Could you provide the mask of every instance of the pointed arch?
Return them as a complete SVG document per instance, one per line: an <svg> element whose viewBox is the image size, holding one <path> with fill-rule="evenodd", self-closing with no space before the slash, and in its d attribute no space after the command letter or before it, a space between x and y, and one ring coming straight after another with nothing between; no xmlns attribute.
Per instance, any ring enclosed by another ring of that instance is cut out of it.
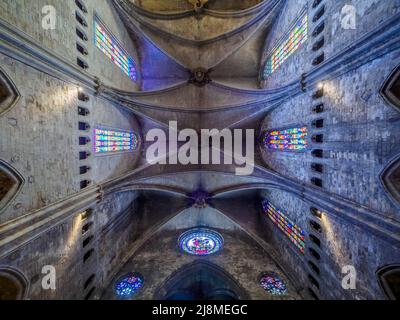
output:
<svg viewBox="0 0 400 320"><path fill-rule="evenodd" d="M4 267L0 266L0 300L21 300L25 299L28 293L29 283L27 279L23 273L16 269L11 267Z"/></svg>
<svg viewBox="0 0 400 320"><path fill-rule="evenodd" d="M201 260L197 260L184 266L171 275L164 284L164 285L156 290L155 300L190 300L194 299L219 300L237 300L248 299L248 294L237 282L233 277L220 267L208 261ZM204 289L193 296L193 290L189 289L192 286Z"/></svg>
<svg viewBox="0 0 400 320"><path fill-rule="evenodd" d="M379 283L382 289L388 297L388 298L392 300L396 300L400 299L400 264L393 264L382 267L376 272L378 279Z"/></svg>
<svg viewBox="0 0 400 320"><path fill-rule="evenodd" d="M0 212L4 210L9 203L14 199L21 189L25 181L23 177L12 167L4 161L0 159Z"/></svg>
<svg viewBox="0 0 400 320"><path fill-rule="evenodd" d="M385 81L380 92L382 96L385 100L388 103L393 106L400 112L400 65L394 69Z"/></svg>
<svg viewBox="0 0 400 320"><path fill-rule="evenodd" d="M380 175L380 180L383 187L392 201L398 206L400 206L400 154L396 155L385 167Z"/></svg>
<svg viewBox="0 0 400 320"><path fill-rule="evenodd" d="M13 82L7 75L4 70L0 67L0 116L1 116L11 109L11 108L15 106L18 101L20 97L20 94L18 90Z"/></svg>

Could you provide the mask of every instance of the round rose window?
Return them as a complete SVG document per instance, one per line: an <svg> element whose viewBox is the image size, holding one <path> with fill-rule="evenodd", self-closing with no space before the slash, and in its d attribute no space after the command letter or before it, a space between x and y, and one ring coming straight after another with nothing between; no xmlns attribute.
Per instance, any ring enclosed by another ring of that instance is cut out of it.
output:
<svg viewBox="0 0 400 320"><path fill-rule="evenodd" d="M192 255L203 256L212 254L216 253L222 249L223 245L223 238L218 232L207 229L202 228L190 230L182 234L179 239L179 247L185 252Z"/></svg>
<svg viewBox="0 0 400 320"><path fill-rule="evenodd" d="M122 298L129 298L136 294L143 286L144 281L142 276L140 274L136 273L130 273L120 278L116 283L115 288L116 295Z"/></svg>

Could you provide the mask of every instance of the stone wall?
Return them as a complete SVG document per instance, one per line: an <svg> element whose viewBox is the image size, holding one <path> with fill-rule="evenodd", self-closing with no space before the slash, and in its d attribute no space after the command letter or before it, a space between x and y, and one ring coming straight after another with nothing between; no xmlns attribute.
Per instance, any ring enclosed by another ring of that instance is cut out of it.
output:
<svg viewBox="0 0 400 320"><path fill-rule="evenodd" d="M137 298L153 298L157 288L162 285L170 274L193 259L182 254L176 246L177 237L183 229L203 225L221 230L228 241L223 253L209 259L225 268L256 299L267 299L257 283L261 271L274 271L285 274L265 251L249 238L231 221L215 210L186 209L179 216L174 215L187 206L187 199L169 194L138 193L131 191L108 195L92 208L91 216L83 220L82 212L75 212L6 255L0 252L0 265L15 267L26 276L30 285L28 295L32 299L76 299L100 297L103 289L108 288L105 297L112 298L112 280L132 248L140 243L142 234L150 238L125 266L117 276L129 271L141 271L150 285ZM139 163L140 151L102 156L94 156L92 141L83 147L78 145L79 136L87 136L93 141L93 128L100 126L141 132L141 124L132 113L90 93L86 102L78 100L79 87L40 72L6 56L0 55L0 66L15 84L22 97L14 107L0 117L0 159L12 165L25 180L21 191L0 214L0 230L12 221L78 194L81 190L80 183L84 178L95 186L133 170ZM315 177L322 179L322 190L369 209L379 216L399 221L399 211L388 198L379 181L379 174L393 156L399 152L400 114L378 95L383 82L399 62L399 53L395 52L368 63L337 78L319 84L324 90L324 97L317 101L311 99L314 88L283 103L267 114L262 124L262 130L277 129L307 124L311 135L324 134L322 143L309 142L309 151L301 153L261 151L265 166L308 186ZM281 255L281 266L288 266L291 277L296 276L304 289L311 287L309 273L320 282L320 289L313 288L321 298L385 299L374 274L379 267L400 261L400 250L367 230L354 225L343 217L338 217L326 212L320 221L321 259L318 263L321 272L318 276L308 267L309 251L303 256L260 211L265 238ZM3 19L35 39L40 44L74 65L79 54L76 50L76 37L75 1L69 1L65 4L55 0L21 1L3 0L0 5ZM96 48L92 40L94 14L98 15L134 58L139 61L135 44L113 9L110 1L87 1L86 27L88 56L83 58L89 65L88 72L106 84L130 91L138 90L142 81L133 82ZM345 31L339 24L339 13L344 1L324 1L326 8L325 57L331 57L399 10L399 0L383 6L375 0L353 1L357 11L357 29ZM312 41L309 41L264 83L264 87L278 87L299 78L301 74L312 69L311 62L316 54L311 52ZM310 205L286 192L269 190L261 193L310 234ZM199 177L192 173L182 178L166 176L162 180L161 186L188 186L188 193L204 183L210 190L225 188L248 180L216 173L204 174ZM267 39L264 57L287 30L306 3L311 18L316 11L310 7L313 1L287 1ZM57 29L45 31L41 25L41 7L47 3L57 9ZM41 290L42 268L45 264L54 266L57 273L57 290ZM354 266L358 274L356 290L345 290L341 287L342 269L346 265ZM324 157L320 159L311 156L311 149L324 149ZM322 173L312 172L311 163L320 163L325 167ZM92 156L85 160L79 160L78 151L90 151ZM317 114L311 110L318 103L324 103L324 112ZM78 116L78 105L91 111L88 116ZM318 129L313 127L312 120L324 119L324 126ZM89 123L90 130L78 130L78 121ZM172 218L159 233L152 233L154 228ZM80 175L79 170L83 164L91 168L88 173ZM290 283L290 298L300 298ZM85 288L84 283L94 274L95 278ZM89 230L82 236L82 228L89 223ZM90 257L83 263L83 257L89 253ZM157 70L155 62L151 70ZM315 27L310 21L310 30Z"/></svg>
<svg viewBox="0 0 400 320"><path fill-rule="evenodd" d="M2 0L0 6L2 11L1 18L33 38L45 47L54 51L65 59L72 63L76 63L76 55L75 44L76 40L75 29L76 22L74 13L76 8L75 1L41 0L32 1L28 0L17 1L11 0ZM48 5L53 6L57 11L57 17L56 30L45 30L42 26L42 18L46 15L42 14L42 8Z"/></svg>
<svg viewBox="0 0 400 320"><path fill-rule="evenodd" d="M132 81L110 60L99 50L96 47L94 43L94 15L98 15L135 61L140 75L140 61L136 51L135 45L114 9L110 1L97 0L91 1L83 1L87 8L88 13L83 13L79 10L74 1L42 0L33 1L25 0L20 1L8 0L3 0L0 5L2 12L1 18L27 34L44 47L50 49L67 61L76 65L78 56L88 63L89 67L88 72L97 77L108 85L113 85L118 84L118 89L135 91L139 89L140 82L140 78L136 83ZM43 7L48 5L53 6L56 11L56 30L45 30L42 26L42 19L47 15L41 11ZM78 53L76 46L77 41L87 49L89 55L85 56ZM75 18L75 11L78 11L87 23L87 27L80 25ZM76 34L76 27L78 27L87 35L88 41L82 41Z"/></svg>
<svg viewBox="0 0 400 320"><path fill-rule="evenodd" d="M95 266L95 271L97 279L97 294L99 295L104 287L108 285L110 278L114 275L115 269L120 267L121 261L125 259L129 248L132 243L137 237L138 222L141 213L138 200L139 192L124 192L107 197L98 207L96 213L96 220L98 236L96 237L99 256L98 262Z"/></svg>
<svg viewBox="0 0 400 320"><path fill-rule="evenodd" d="M116 265L119 265L124 257L125 251L132 240L133 232L135 225L133 217L138 214L135 202L137 192L126 192L109 197L92 208L90 216L84 219L84 215L80 212L72 215L60 224L53 227L8 255L0 259L0 265L15 268L21 271L28 280L29 286L27 295L28 299L84 299L92 288L96 288L89 298L94 298L101 288L108 284L110 275ZM43 290L42 281L46 274L41 272L44 266L54 266L56 274L56 290ZM84 284L93 273L96 277L85 289ZM84 263L84 255L92 249L94 250L90 258ZM84 235L81 228L88 224L92 225ZM83 248L84 239L93 239Z"/></svg>
<svg viewBox="0 0 400 320"><path fill-rule="evenodd" d="M342 0L340 1L325 1L326 7L325 21L326 21L327 32L325 33L327 41L324 50L327 56L330 57L347 47L346 46L351 45L354 39L358 39L367 33L371 32L380 24L394 15L400 12L400 0L385 1L384 6L380 0L354 0L348 1ZM342 19L346 17L346 12L350 12L349 9L344 8L346 5L355 7L356 21L355 29L346 29L342 27Z"/></svg>
<svg viewBox="0 0 400 320"><path fill-rule="evenodd" d="M283 103L270 112L262 124L262 130L276 129L307 125L309 130L309 151L304 153L274 152L262 149L262 156L267 166L284 175L292 177L310 185L312 177L322 179L324 190L334 193L374 210L379 214L399 220L399 212L390 200L380 184L379 175L391 158L399 152L399 125L400 115L382 99L379 92L385 80L397 65L399 54L396 52L368 63L337 78L319 84L324 91L324 97L315 101L311 96L318 88L311 88L305 93ZM313 1L308 2L309 26L309 35L317 23L325 22L325 29L323 33L325 44L321 50L327 60L339 52L398 12L400 1L389 2L384 5L378 5L378 1L353 1L349 3L342 1L324 1L316 8L312 8ZM270 76L265 85L275 87L300 78L301 74L312 69L311 62L315 57L311 44L316 41L309 36L309 41L288 59L275 73ZM340 12L346 4L354 6L356 15L356 26L355 30L343 28L341 22L344 15ZM282 18L275 25L266 43L271 43L280 38L283 31L288 29L289 22ZM288 1L283 14L299 11L300 3ZM310 154L312 149L324 149L324 159L316 159ZM319 173L311 171L311 163L321 163L324 167L324 173ZM319 21L313 24L312 19L315 13L325 6L325 13ZM313 143L310 138L315 134L323 134L323 143ZM323 129L312 127L312 120L324 119ZM324 113L313 113L313 107L320 103L324 103Z"/></svg>
<svg viewBox="0 0 400 320"><path fill-rule="evenodd" d="M191 207L185 210L178 215L169 221L163 226L162 230L179 230L198 227L199 226L211 228L216 228L223 229L229 231L237 231L241 229L231 221L228 219L217 210L210 207L203 209Z"/></svg>
<svg viewBox="0 0 400 320"><path fill-rule="evenodd" d="M1 55L0 62L2 69L14 83L21 96L17 104L0 118L0 159L11 165L24 179L23 187L12 202L0 214L0 228L4 228L12 220L25 216L29 217L38 210L76 195L81 191L80 181L89 180L91 186L120 176L136 167L140 151L103 156L95 156L93 146L93 129L97 126L133 131L140 135L140 124L132 113L103 99L84 92L89 100L85 102L78 99L80 89L76 85L59 80L8 57ZM120 193L106 198L96 206L91 207L92 214L84 221L80 212L71 213L63 220L24 243L7 256L1 252L0 265L19 269L27 278L29 285L27 297L31 299L74 299L93 298L108 279L113 268L120 263L126 247L131 241L135 220L131 218L137 210L135 204L136 192ZM38 43L53 51L68 63L76 64L77 57L75 28L78 23L75 19L76 1L6 1L1 1L2 18L35 39ZM85 45L88 50L88 72L107 84L118 84L118 89L137 90L141 81L134 83L100 51L96 49L92 40L94 9L100 15L104 15L103 20L129 52L137 59L133 42L108 1L85 1L89 12L84 16L88 24L86 31L89 39ZM57 21L56 30L43 30L41 8L46 4L53 5L57 11ZM41 283L44 276L41 269L47 265L54 266L56 271L56 290L43 290ZM84 146L78 146L81 135L90 138L91 142ZM91 113L86 116L78 115L78 106L88 109ZM79 160L79 151L88 151L91 155L85 160ZM89 130L79 130L78 125L80 121L91 125ZM88 173L80 175L80 166L90 166ZM84 284L93 273L95 278L84 290ZM90 222L89 231L82 236L82 228ZM82 258L92 250L91 255L85 263ZM88 245L83 248L83 242L89 238ZM119 232L110 232L114 228Z"/></svg>
<svg viewBox="0 0 400 320"><path fill-rule="evenodd" d="M178 248L177 243L180 233L172 231L163 231L153 236L126 264L119 272L105 292L102 299L118 299L114 292L114 285L118 278L130 272L138 272L143 275L145 284L144 288L133 298L140 300L153 299L171 275L186 265L200 259L217 265L222 268L237 281L251 299L262 300L285 300L298 299L299 295L279 268L274 263L272 259L250 238L241 232L230 233L229 231L221 231L225 242L223 250L217 254L201 258L189 255L184 253ZM288 288L288 295L284 296L273 296L266 294L259 284L260 277L265 272L274 272L281 276Z"/></svg>
<svg viewBox="0 0 400 320"><path fill-rule="evenodd" d="M381 185L379 175L393 156L399 152L399 126L400 116L398 112L384 101L379 92L384 82L396 65L397 52L389 56L376 60L346 74L323 84L325 95L320 101L314 102L308 93L296 97L290 101L284 103L268 114L262 126L264 130L292 127L300 125L307 125L309 129L309 138L314 134L324 134L324 143L314 143L309 139L309 150L304 153L279 152L262 150L264 160L270 168L280 173L309 184L312 177L320 177L323 181L323 189L341 196L377 211L381 214L396 219L400 219L399 212L389 199ZM324 172L320 174L312 172L311 167L312 162L324 164ZM325 112L318 114L313 113L312 107L320 102L324 102ZM312 149L323 149L325 154L323 159L314 158L311 154ZM312 121L317 119L324 119L324 127L319 129L312 127Z"/></svg>
<svg viewBox="0 0 400 320"><path fill-rule="evenodd" d="M103 100L91 96L89 102L85 103L78 100L78 88L39 72L9 58L2 56L1 60L3 69L13 81L21 94L21 98L14 108L0 118L0 131L1 135L0 144L0 156L2 160L9 163L23 176L25 183L20 193L0 216L0 223L16 218L32 210L36 210L79 192L81 180L87 179L95 183L101 182L107 179L114 178L134 168L140 151L110 156L91 156L87 161L79 161L79 151L88 151L92 153L93 129L97 124L118 129L132 130L140 134L140 127L133 114L123 110ZM86 117L78 116L78 106L84 106L90 110L90 115ZM88 122L92 129L85 131L78 131L78 121ZM88 146L79 146L79 136L87 136L92 140ZM92 168L87 174L79 176L79 167L83 165L87 165Z"/></svg>
<svg viewBox="0 0 400 320"><path fill-rule="evenodd" d="M21 271L27 279L29 284L27 295L27 299L80 299L84 297L79 295L82 283L81 272L82 272L80 235L82 224L80 215L78 213L59 225L53 227L44 233L38 238L20 247L8 256L1 258L0 265L15 268ZM42 274L42 268L46 266L54 266L56 273L56 290L43 290L42 285L42 281L46 274Z"/></svg>
<svg viewBox="0 0 400 320"><path fill-rule="evenodd" d="M265 227L266 241L272 245L278 254L280 259L280 263L288 269L285 271L295 276L304 291L308 286L306 262L304 256L300 251L278 228L266 214L262 212L262 205L260 200L259 206L262 218L260 223ZM261 199L268 199L277 208L287 215L287 217L295 223L306 232L308 223L307 218L307 210L309 210L307 204L288 193L277 190L270 190L261 192Z"/></svg>
<svg viewBox="0 0 400 320"><path fill-rule="evenodd" d="M118 129L135 132L139 139L139 145L138 150L132 152L107 155L94 155L88 162L92 169L87 176L96 183L100 183L119 176L137 167L141 154L140 150L142 141L141 125L136 117L132 113L125 109L111 104L104 100L93 96L90 98L94 101L91 103L92 113L87 117L82 118L79 120L86 120L91 124L92 128L96 127Z"/></svg>
<svg viewBox="0 0 400 320"><path fill-rule="evenodd" d="M268 241L281 253L280 257L284 265L288 266L297 277L304 288L310 287L322 299L385 299L385 295L379 287L378 280L375 273L379 268L397 262L400 256L400 249L360 227L356 226L343 218L334 217L328 212L323 213L321 221L310 213L311 205L289 193L276 190L268 190L261 193L262 198L270 200L275 206L279 208L295 223L306 231L306 252L303 256L280 230L267 218L263 221L270 234ZM347 273L342 273L342 268L346 266L354 266L357 273L356 290L343 290L342 281ZM310 219L317 222L323 227L321 233L312 229L309 224ZM312 285L307 277L310 273L320 284L319 290ZM321 247L316 246L309 238L310 233L316 236L321 240ZM309 247L315 249L321 256L321 260L317 260L308 252ZM308 265L308 261L311 261L320 268L320 275L316 274Z"/></svg>
<svg viewBox="0 0 400 320"><path fill-rule="evenodd" d="M265 46L261 61L261 76L263 73L265 62L270 56L271 51L277 45L281 44L281 41L286 39L291 28L298 18L303 9L304 9L309 1L305 0L295 1L285 1L285 2L281 12L267 35ZM310 40L299 48L296 53L291 55L281 67L265 81L262 81L262 86L274 88L279 87L299 77L303 73L309 69L309 61L307 53L310 49Z"/></svg>
<svg viewBox="0 0 400 320"><path fill-rule="evenodd" d="M20 193L0 216L0 223L16 218L32 210L38 209L62 199L79 191L79 177L76 172L79 168L78 151L78 137L77 88L39 72L9 58L0 56L2 67L15 84L21 95L19 102L8 112L0 117L0 158L4 161L9 163L23 176L25 183Z"/></svg>
<svg viewBox="0 0 400 320"><path fill-rule="evenodd" d="M309 71L313 69L312 62L318 53L312 51L313 44L323 35L325 39L325 45L317 52L320 53L324 52L325 60L330 58L353 43L355 39L359 39L367 33L372 31L383 22L399 12L400 8L400 1L398 0L385 2L385 5L380 5L380 0L324 1L316 8L312 7L314 0L304 0L300 1L286 1L280 16L275 23L267 37L263 56L261 62L262 67L269 54L285 33L289 32L291 26L302 9L307 5L308 18L309 22L308 41L299 48L295 53L290 56L282 66L265 81L262 81L262 86L270 88L279 87L292 81L300 78L301 74ZM351 5L355 8L355 29L342 27L342 21L347 21L345 12L350 12L343 7ZM325 24L325 30L317 37L313 38L312 33L323 21ZM325 14L314 24L313 19L315 15L325 5Z"/></svg>
<svg viewBox="0 0 400 320"><path fill-rule="evenodd" d="M140 89L141 77L141 71L140 58L138 54L136 44L133 40L128 31L115 11L113 6L109 0L103 1L96 0L94 1L86 1L88 8L87 18L89 25L88 31L90 40L88 42L89 56L88 60L90 73L98 77L107 84L120 90L133 91L137 91ZM93 20L96 15L101 19L127 52L134 59L137 70L138 80L134 82L96 47L91 39L94 34L93 28L94 24Z"/></svg>

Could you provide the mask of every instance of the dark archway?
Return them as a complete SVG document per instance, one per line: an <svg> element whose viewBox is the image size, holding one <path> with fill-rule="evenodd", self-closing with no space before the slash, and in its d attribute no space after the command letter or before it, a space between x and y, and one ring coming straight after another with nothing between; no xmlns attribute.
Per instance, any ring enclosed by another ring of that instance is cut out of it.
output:
<svg viewBox="0 0 400 320"><path fill-rule="evenodd" d="M0 115L7 112L8 111L18 102L20 95L15 85L2 69L0 67Z"/></svg>
<svg viewBox="0 0 400 320"><path fill-rule="evenodd" d="M23 177L14 169L8 164L0 159L0 211L6 207L9 203L17 194L20 190L24 182Z"/></svg>
<svg viewBox="0 0 400 320"><path fill-rule="evenodd" d="M0 301L5 300L21 300L25 298L28 288L28 282L23 274L17 270L10 268L0 268Z"/></svg>
<svg viewBox="0 0 400 320"><path fill-rule="evenodd" d="M400 111L400 66L399 64L392 72L388 77L385 82L381 90L381 94L386 101L387 102L393 106L399 111Z"/></svg>
<svg viewBox="0 0 400 320"><path fill-rule="evenodd" d="M381 287L387 296L392 300L400 300L400 264L395 264L393 265L385 266L377 271L377 275L379 283Z"/></svg>
<svg viewBox="0 0 400 320"><path fill-rule="evenodd" d="M218 266L207 261L198 260L183 267L174 273L156 293L155 299L160 300L238 300L247 299L248 295L245 291L228 273Z"/></svg>
<svg viewBox="0 0 400 320"><path fill-rule="evenodd" d="M385 190L391 199L396 205L400 206L400 153L388 163L380 175L380 180Z"/></svg>

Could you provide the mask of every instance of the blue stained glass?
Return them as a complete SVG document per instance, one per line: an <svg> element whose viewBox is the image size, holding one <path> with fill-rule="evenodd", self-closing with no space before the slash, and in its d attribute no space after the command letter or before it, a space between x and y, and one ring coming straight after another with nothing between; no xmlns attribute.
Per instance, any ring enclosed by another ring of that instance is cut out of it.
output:
<svg viewBox="0 0 400 320"><path fill-rule="evenodd" d="M274 274L265 274L267 275L263 275L260 281L260 284L262 288L270 294L273 295L285 295L287 294L287 290L286 286L283 282L280 277Z"/></svg>
<svg viewBox="0 0 400 320"><path fill-rule="evenodd" d="M103 24L98 21L95 21L95 41L96 47L100 50L112 61L132 80L135 81L137 80L137 73L135 63L132 57L126 53L125 49L121 46L114 36L109 33L107 29Z"/></svg>
<svg viewBox="0 0 400 320"><path fill-rule="evenodd" d="M122 298L129 298L136 294L143 286L144 281L142 276L136 273L131 273L123 277L118 280L115 287L115 291L117 295L118 296Z"/></svg>
<svg viewBox="0 0 400 320"><path fill-rule="evenodd" d="M138 137L135 133L131 132L113 130L109 129L97 128L94 131L94 149L95 153L107 153L129 151L133 151L137 149L139 142Z"/></svg>
<svg viewBox="0 0 400 320"><path fill-rule="evenodd" d="M265 80L273 73L297 50L308 40L308 16L306 12L304 15L302 15L295 25L286 39L285 39L276 47L274 49L269 56L264 67L263 78Z"/></svg>
<svg viewBox="0 0 400 320"><path fill-rule="evenodd" d="M187 253L192 255L203 256L213 254L221 250L223 246L223 238L218 232L203 228L190 230L182 234L178 240L180 248Z"/></svg>
<svg viewBox="0 0 400 320"><path fill-rule="evenodd" d="M264 143L267 148L271 150L288 151L305 151L308 146L307 136L308 138L308 129L305 125L304 127L300 127L278 130L273 130L265 133L264 139Z"/></svg>
<svg viewBox="0 0 400 320"><path fill-rule="evenodd" d="M305 233L303 229L299 226L291 221L285 214L285 213L280 210L273 205L270 201L264 200L262 203L265 212L273 222L290 240L304 255L305 251Z"/></svg>

